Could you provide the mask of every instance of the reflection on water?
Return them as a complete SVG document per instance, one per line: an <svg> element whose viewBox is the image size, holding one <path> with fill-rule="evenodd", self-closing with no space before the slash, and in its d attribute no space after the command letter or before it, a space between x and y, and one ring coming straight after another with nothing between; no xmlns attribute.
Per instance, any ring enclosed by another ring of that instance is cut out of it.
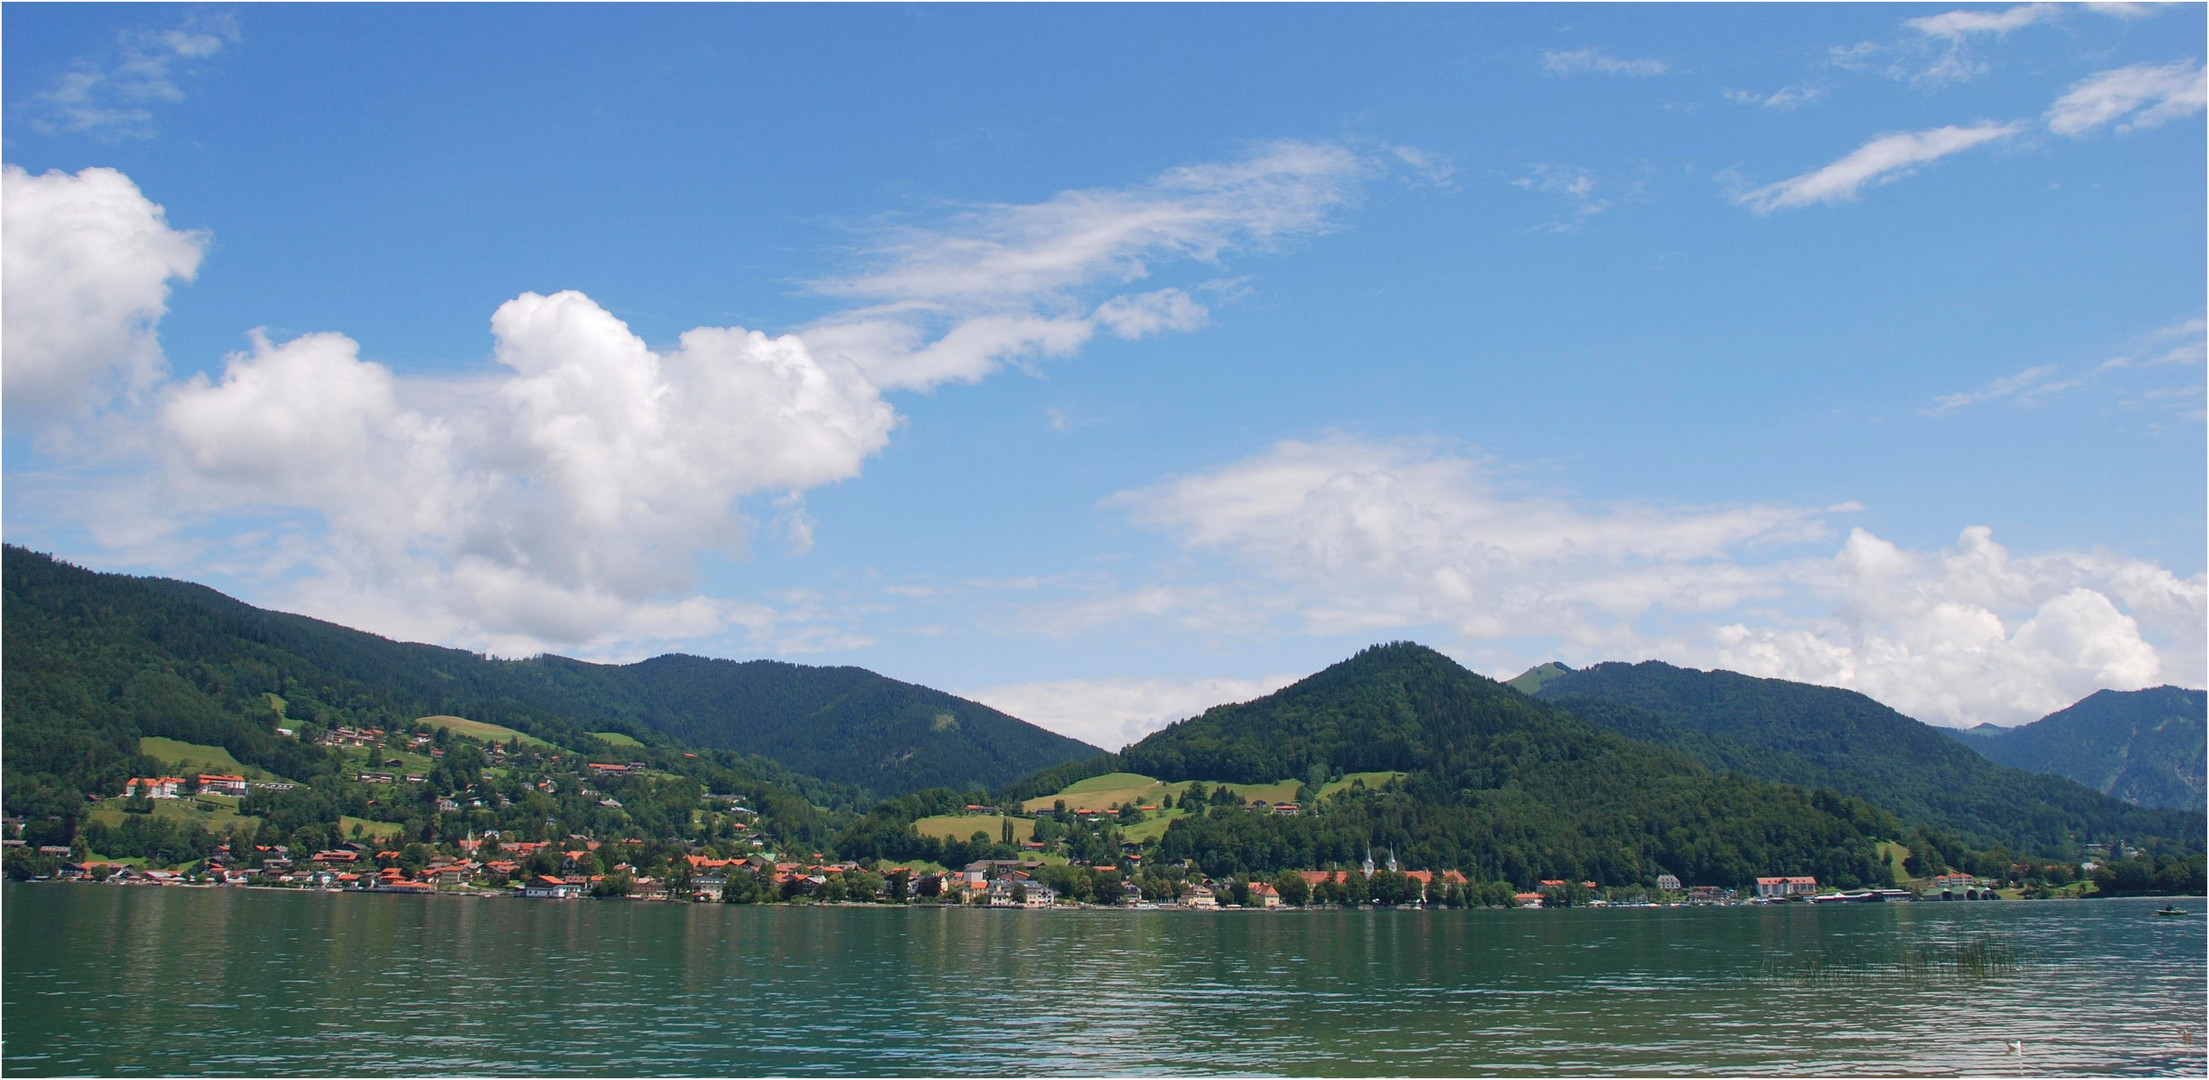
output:
<svg viewBox="0 0 2209 1080"><path fill-rule="evenodd" d="M1216 913L763 908L11 884L4 891L5 976L0 981L0 1064L9 1073L949 1074L966 1072L1371 1074L1749 1072L1988 1074L2204 1072L2204 920L2153 917L2153 902L1850 905L1605 911Z"/></svg>

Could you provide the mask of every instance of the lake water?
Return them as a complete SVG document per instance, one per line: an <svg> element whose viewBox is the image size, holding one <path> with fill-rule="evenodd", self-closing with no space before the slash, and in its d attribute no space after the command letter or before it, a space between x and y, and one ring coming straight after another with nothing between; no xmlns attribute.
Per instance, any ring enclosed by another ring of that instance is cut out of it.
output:
<svg viewBox="0 0 2209 1080"><path fill-rule="evenodd" d="M1447 912L1162 912L773 908L8 883L0 894L0 1069L11 1075L90 1074L1187 1074L1904 1073L2024 1075L2094 1073L2203 1075L2208 1010L2202 901L2188 918L2155 918L2153 901L1938 903L1697 909Z"/></svg>

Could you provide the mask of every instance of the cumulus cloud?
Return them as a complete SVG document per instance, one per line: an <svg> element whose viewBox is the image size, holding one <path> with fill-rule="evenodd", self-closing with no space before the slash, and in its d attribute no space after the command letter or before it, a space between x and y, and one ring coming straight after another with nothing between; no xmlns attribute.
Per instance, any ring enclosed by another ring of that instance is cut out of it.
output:
<svg viewBox="0 0 2209 1080"><path fill-rule="evenodd" d="M207 243L206 234L170 228L162 207L148 200L126 176L110 168L88 168L74 175L53 171L36 177L11 164L0 172L0 260L4 378L5 409L10 422L51 414L76 415L151 386L167 372L155 327L167 309L171 279L192 280Z"/></svg>
<svg viewBox="0 0 2209 1080"><path fill-rule="evenodd" d="M152 103L181 101L185 95L178 83L179 70L190 62L208 60L239 39L235 20L225 16L196 17L176 28L164 30L130 29L119 33L115 55L80 61L30 100L26 118L34 129L47 134L82 133L108 140L151 137L154 133Z"/></svg>
<svg viewBox="0 0 2209 1080"><path fill-rule="evenodd" d="M1068 191L1039 203L974 207L939 225L888 230L870 253L866 270L813 283L818 292L860 303L799 330L816 354L847 358L881 387L925 389L942 383L977 381L1006 364L1070 355L1102 328L1123 338L1201 326L1207 311L1179 288L1126 294L1115 290L1148 278L1159 263L1181 260L1212 264L1234 250L1267 248L1334 228L1333 213L1350 203L1363 176L1380 166L1339 145L1285 142L1268 145L1241 160L1175 168L1136 188Z"/></svg>
<svg viewBox="0 0 2209 1080"><path fill-rule="evenodd" d="M1226 678L1115 678L1044 681L997 685L962 695L1047 729L1115 752L1155 731L1217 705L1254 700L1290 684L1302 676L1272 675L1254 679Z"/></svg>
<svg viewBox="0 0 2209 1080"><path fill-rule="evenodd" d="M1881 135L1840 159L1821 168L1741 194L1735 199L1759 214L1820 203L1832 204L1856 199L1865 187L1887 183L1912 173L1919 166L1974 147L2010 137L2020 131L2020 124L1984 122L1968 127L1951 125L1925 131Z"/></svg>
<svg viewBox="0 0 2209 1080"><path fill-rule="evenodd" d="M2114 123L2119 133L2154 127L2171 120L2201 112L2209 102L2209 85L2205 85L2203 70L2192 60L2160 65L2140 64L2098 73L2074 85L2048 109L2045 119L2050 130L2060 135L2078 138L2101 126Z"/></svg>
<svg viewBox="0 0 2209 1080"><path fill-rule="evenodd" d="M1267 612L1306 633L1376 635L1439 626L1463 648L1510 666L1550 657L1523 651L1543 647L1567 662L1653 658L1859 689L1931 722L2028 721L2099 688L2203 682L2204 577L2180 579L2153 563L2094 551L2013 557L1983 528L1966 529L1953 550L1915 553L1855 529L1830 558L1814 554L1832 535L1824 519L1856 508L1589 506L1500 488L1487 464L1432 445L1338 438L1279 444L1251 459L1114 497L1108 504L1176 538L1191 554L1223 556L1229 569L1210 597L1152 585L1153 609L1121 617L1173 618L1202 604Z"/></svg>
<svg viewBox="0 0 2209 1080"><path fill-rule="evenodd" d="M2130 690L2168 682L2203 685L2204 618L2209 618L2209 593L2201 574L2184 580L2151 563L2102 553L2056 552L2019 559L1993 540L1990 529L1964 529L1954 548L1915 553L1856 529L1831 560L1781 567L1779 572L1831 606L1820 615L1795 626L1735 623L1720 627L1705 655L1711 663L1747 673L1854 688L1930 723L2027 722L2103 688Z"/></svg>
<svg viewBox="0 0 2209 1080"><path fill-rule="evenodd" d="M667 604L661 598L689 587L697 551L739 551L745 542L741 497L774 493L781 530L801 544L810 526L795 493L857 475L863 462L885 445L898 418L873 385L849 363L814 357L801 340L734 328L697 327L665 354L650 349L621 322L580 292L526 293L500 307L490 320L500 374L442 381L404 378L360 356L357 344L338 333L311 334L278 344L256 333L251 351L230 356L220 379L199 376L169 388L158 413L176 492L194 507L312 512L328 530L314 545L320 602L363 615L371 626L407 625L526 652L544 644L701 634L762 617L702 599Z"/></svg>
<svg viewBox="0 0 2209 1080"><path fill-rule="evenodd" d="M1584 74L1618 75L1632 77L1651 77L1665 74L1670 66L1668 61L1653 58L1621 59L1603 50L1592 47L1569 51L1545 51L1542 58L1544 70L1552 75L1569 76Z"/></svg>

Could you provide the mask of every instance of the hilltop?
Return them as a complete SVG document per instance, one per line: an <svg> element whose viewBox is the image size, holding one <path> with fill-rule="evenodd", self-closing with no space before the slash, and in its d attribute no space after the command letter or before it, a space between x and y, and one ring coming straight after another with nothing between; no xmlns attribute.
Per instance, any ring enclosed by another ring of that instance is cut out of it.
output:
<svg viewBox="0 0 2209 1080"><path fill-rule="evenodd" d="M1721 671L1701 671L1652 661L1636 664L1603 662L1544 682L1534 696L1621 735L1677 750L1713 768L1737 771L1774 781L1825 787L1881 805L1911 823L1972 838L1976 844L2005 844L2013 852L2069 857L2091 842L2167 840L2193 852L2202 847L2203 813L2136 808L2069 779L2026 772L1990 761L1943 732L1856 692Z"/></svg>
<svg viewBox="0 0 2209 1080"><path fill-rule="evenodd" d="M2135 691L2104 690L2030 724L2009 728L1986 725L1945 732L1993 761L2027 771L2064 776L2110 796L2145 807L2199 810L2209 798L2209 784L2205 784L2205 691L2163 686Z"/></svg>
<svg viewBox="0 0 2209 1080"><path fill-rule="evenodd" d="M1601 884L1648 884L1665 871L1695 881L1739 886L1764 873L1812 874L1838 884L1884 883L1888 876L1876 844L1897 834L1900 822L1862 800L1713 771L1681 754L1625 739L1472 672L1430 648L1403 643L1373 647L1262 699L1218 707L1155 733L1117 754L1053 769L1005 790L999 800L1036 798L1086 778L1120 772L1165 782L1271 784L1289 776L1311 791L1354 773L1401 773L1403 778L1371 788L1337 789L1318 812L1294 815L1259 813L1232 801L1170 823L1155 852L1167 860L1190 859L1212 874L1357 863L1368 847L1390 850L1408 866L1460 870L1479 881L1593 880Z"/></svg>
<svg viewBox="0 0 2209 1080"><path fill-rule="evenodd" d="M155 735L226 748L240 762L299 777L320 767L313 749L275 732L284 719L319 725L394 728L431 715L499 726L580 751L613 754L644 744L732 750L747 774L831 803L851 801L860 789L890 795L938 785L998 785L1052 764L1095 756L1101 751L972 702L858 669L666 656L629 665L600 665L554 656L505 661L436 646L398 642L323 621L255 608L199 584L88 571L12 545L5 548L5 722L9 811L61 791L110 793L150 762L139 755L139 738Z"/></svg>

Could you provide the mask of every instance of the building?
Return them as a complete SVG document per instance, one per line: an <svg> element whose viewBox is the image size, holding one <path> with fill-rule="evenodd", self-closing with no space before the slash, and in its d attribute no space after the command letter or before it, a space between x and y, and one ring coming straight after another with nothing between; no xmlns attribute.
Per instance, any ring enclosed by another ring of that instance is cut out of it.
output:
<svg viewBox="0 0 2209 1080"><path fill-rule="evenodd" d="M1669 873L1659 874L1656 880L1656 886L1660 891L1669 892L1677 892L1682 890L1683 886L1681 880L1675 875Z"/></svg>
<svg viewBox="0 0 2209 1080"><path fill-rule="evenodd" d="M1757 877L1756 884L1757 896L1765 899L1813 895L1817 890L1817 882L1814 877L1804 876Z"/></svg>
<svg viewBox="0 0 2209 1080"><path fill-rule="evenodd" d="M173 777L160 777L156 778L133 778L126 783L124 797L140 796L152 799L175 799L180 797L180 790L185 781L181 778Z"/></svg>
<svg viewBox="0 0 2209 1080"><path fill-rule="evenodd" d="M1282 901L1277 889L1267 882L1252 882L1248 888L1249 906L1263 908L1273 908L1281 906Z"/></svg>
<svg viewBox="0 0 2209 1080"><path fill-rule="evenodd" d="M1219 905L1214 890L1200 884L1191 888L1184 894L1183 903L1190 908L1205 909L1217 909Z"/></svg>
<svg viewBox="0 0 2209 1080"><path fill-rule="evenodd" d="M241 776L207 774L199 774L198 779L201 792L244 797L248 791L247 781Z"/></svg>

